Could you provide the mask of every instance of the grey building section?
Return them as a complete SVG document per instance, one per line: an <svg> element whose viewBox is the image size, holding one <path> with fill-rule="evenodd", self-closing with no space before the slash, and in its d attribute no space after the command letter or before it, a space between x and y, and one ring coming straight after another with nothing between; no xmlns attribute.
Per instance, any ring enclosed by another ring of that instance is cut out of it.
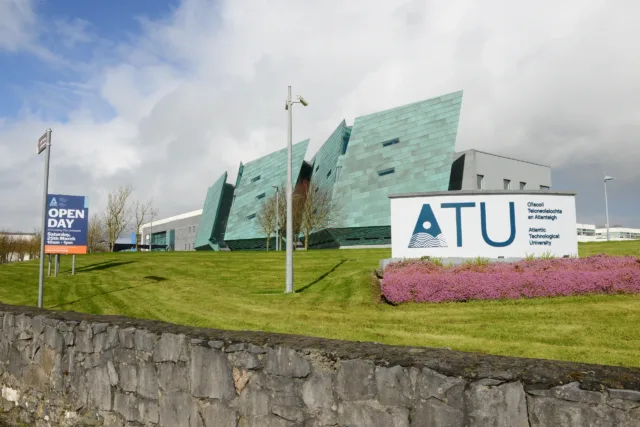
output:
<svg viewBox="0 0 640 427"><path fill-rule="evenodd" d="M155 249L159 246L164 247L170 250L179 251L190 251L195 250L194 245L201 214L183 218L179 218L172 220L159 222L159 224L152 224L152 243ZM145 229L145 243L148 244L148 229Z"/></svg>
<svg viewBox="0 0 640 427"><path fill-rule="evenodd" d="M451 170L449 190L547 190L551 189L552 184L551 173L551 168L548 166L471 149L472 150L463 151L455 154Z"/></svg>

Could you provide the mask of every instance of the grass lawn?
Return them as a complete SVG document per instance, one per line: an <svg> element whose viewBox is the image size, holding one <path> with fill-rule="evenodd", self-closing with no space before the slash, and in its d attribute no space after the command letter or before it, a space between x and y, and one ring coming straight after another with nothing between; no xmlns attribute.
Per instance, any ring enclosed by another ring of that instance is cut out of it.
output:
<svg viewBox="0 0 640 427"><path fill-rule="evenodd" d="M459 350L518 356L545 358L640 367L640 296L598 296L524 300L434 304L408 304L395 307L375 302L371 285L371 271L377 267L379 259L389 257L390 250L321 250L295 253L295 295L284 295L284 252L180 253L126 253L79 256L76 276L70 276L70 257L63 257L61 276L45 278L45 308L158 319L188 325L228 329L246 329L309 335L350 340L375 341L389 344L443 347ZM0 301L10 304L37 305L38 264L29 262L0 266ZM604 252L640 256L640 242L583 244L579 247L582 255Z"/></svg>

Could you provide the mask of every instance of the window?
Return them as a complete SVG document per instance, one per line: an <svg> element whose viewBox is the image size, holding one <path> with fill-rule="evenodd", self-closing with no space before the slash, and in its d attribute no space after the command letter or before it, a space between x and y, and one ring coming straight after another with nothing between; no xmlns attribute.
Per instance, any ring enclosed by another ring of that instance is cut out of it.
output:
<svg viewBox="0 0 640 427"><path fill-rule="evenodd" d="M317 165L315 171L317 172L319 169L319 165Z"/></svg>
<svg viewBox="0 0 640 427"><path fill-rule="evenodd" d="M326 176L329 177L331 175L332 171L330 170L328 171Z"/></svg>
<svg viewBox="0 0 640 427"><path fill-rule="evenodd" d="M382 146L385 147L393 145L399 143L399 138L395 138L390 140L382 142Z"/></svg>
<svg viewBox="0 0 640 427"><path fill-rule="evenodd" d="M262 193L257 196L256 197L257 199L261 199L265 197L267 195L264 193Z"/></svg>
<svg viewBox="0 0 640 427"><path fill-rule="evenodd" d="M395 168L387 168L389 169L382 170L377 172L379 176L383 176L387 175L392 174L395 172Z"/></svg>
<svg viewBox="0 0 640 427"><path fill-rule="evenodd" d="M511 181L507 179L503 179L503 186L504 190L510 190L511 188Z"/></svg>
<svg viewBox="0 0 640 427"><path fill-rule="evenodd" d="M483 189L484 185L483 184L484 176L482 175L477 175L477 189Z"/></svg>
<svg viewBox="0 0 640 427"><path fill-rule="evenodd" d="M548 186L540 185L540 190L548 190L551 188Z"/></svg>
<svg viewBox="0 0 640 427"><path fill-rule="evenodd" d="M251 179L251 183L253 183L259 180L260 180L261 176L259 175Z"/></svg>
<svg viewBox="0 0 640 427"><path fill-rule="evenodd" d="M251 220L255 218L256 216L256 214L254 213L249 215L245 218L248 220Z"/></svg>
<svg viewBox="0 0 640 427"><path fill-rule="evenodd" d="M526 188L526 182L520 182L520 190L525 190Z"/></svg>

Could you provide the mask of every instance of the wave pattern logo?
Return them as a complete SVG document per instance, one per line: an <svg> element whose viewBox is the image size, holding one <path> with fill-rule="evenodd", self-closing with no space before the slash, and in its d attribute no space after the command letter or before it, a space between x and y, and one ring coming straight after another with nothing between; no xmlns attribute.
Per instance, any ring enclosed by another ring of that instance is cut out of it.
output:
<svg viewBox="0 0 640 427"><path fill-rule="evenodd" d="M447 242L443 235L439 225L429 204L424 204L421 211L408 246L410 248L427 248L448 247Z"/></svg>

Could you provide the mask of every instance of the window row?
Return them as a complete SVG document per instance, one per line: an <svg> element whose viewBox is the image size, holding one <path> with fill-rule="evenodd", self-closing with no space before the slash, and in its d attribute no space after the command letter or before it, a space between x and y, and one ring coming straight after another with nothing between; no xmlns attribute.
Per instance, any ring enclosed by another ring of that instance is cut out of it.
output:
<svg viewBox="0 0 640 427"><path fill-rule="evenodd" d="M486 189L484 181L484 175L477 174L477 189ZM503 190L511 190L515 188L513 188L511 180L507 179L503 179ZM518 188L520 190L524 190L528 189L527 183L520 180ZM540 185L539 188L541 190L548 190L551 188L548 186Z"/></svg>

